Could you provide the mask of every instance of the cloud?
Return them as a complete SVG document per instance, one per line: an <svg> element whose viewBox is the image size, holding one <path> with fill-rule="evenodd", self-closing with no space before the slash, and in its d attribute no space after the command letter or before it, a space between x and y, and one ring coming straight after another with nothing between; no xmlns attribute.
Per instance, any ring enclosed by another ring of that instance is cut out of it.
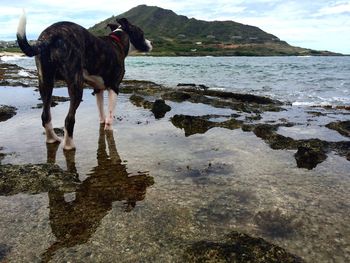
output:
<svg viewBox="0 0 350 263"><path fill-rule="evenodd" d="M348 13L350 14L350 2L346 2L348 3L338 3L334 5L321 8L318 13L317 15L334 15Z"/></svg>
<svg viewBox="0 0 350 263"><path fill-rule="evenodd" d="M291 1L275 0L253 0L249 1L241 0L195 0L189 1L179 0L175 1L165 0L150 0L145 4L153 5L172 10L178 14L205 20L231 20L259 27L265 31L275 35L293 45L316 49L323 49L341 52L350 53L349 39L350 25L350 1L319 0L315 1L295 0ZM138 0L119 1L101 0L96 1L70 0L51 1L43 0L2 0L0 12L0 39L14 39L18 21L22 8L26 8L28 16L27 29L29 37L36 38L46 27L55 22L65 20L76 22L87 28L113 15L117 15L146 2Z"/></svg>

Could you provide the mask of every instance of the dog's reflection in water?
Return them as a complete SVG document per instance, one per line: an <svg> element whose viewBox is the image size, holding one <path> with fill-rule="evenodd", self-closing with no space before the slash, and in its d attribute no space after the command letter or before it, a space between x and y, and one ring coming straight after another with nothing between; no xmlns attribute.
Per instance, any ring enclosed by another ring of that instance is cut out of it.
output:
<svg viewBox="0 0 350 263"><path fill-rule="evenodd" d="M98 165L92 169L88 178L76 187L75 194L71 194L69 199L63 191L55 190L49 192L50 222L52 233L56 236L56 241L42 256L42 260L45 262L49 261L55 252L64 247L70 247L87 242L91 235L95 232L101 221L112 207L112 203L116 201L125 201L126 203L124 211L129 212L134 208L137 202L143 200L145 197L147 187L151 186L154 182L152 177L145 173L140 172L136 175L129 174L125 164L123 164L117 151L112 131L105 131L101 125L98 144L97 157ZM74 151L65 151L68 172L77 173L75 166L75 156ZM55 156L58 147L48 144L48 162L55 162ZM109 154L107 154L106 141L109 149Z"/></svg>

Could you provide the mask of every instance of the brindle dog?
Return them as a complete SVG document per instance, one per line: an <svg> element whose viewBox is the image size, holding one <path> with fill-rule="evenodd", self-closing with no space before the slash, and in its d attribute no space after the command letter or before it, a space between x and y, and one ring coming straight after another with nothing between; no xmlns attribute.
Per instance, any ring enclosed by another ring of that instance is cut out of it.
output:
<svg viewBox="0 0 350 263"><path fill-rule="evenodd" d="M138 27L132 24L125 18L117 19L118 24L108 24L112 32L109 36L96 37L79 25L69 22L58 22L45 29L40 35L35 45L29 45L26 36L26 17L24 12L20 19L17 34L17 40L22 51L28 56L35 56L39 79L39 90L43 103L42 124L45 129L47 143L55 143L61 140L55 133L52 126L50 109L54 84L56 80L62 80L67 83L70 100L69 111L65 119L65 131L63 143L63 148L67 150L76 149L73 140L73 132L75 121L75 113L82 99L84 82L94 88L101 123L105 123L105 129L112 129L117 93L125 72L124 61L127 55L134 51L149 52L152 48L151 42L145 39L143 31ZM107 117L104 112L103 101L103 92L107 88L109 97Z"/></svg>

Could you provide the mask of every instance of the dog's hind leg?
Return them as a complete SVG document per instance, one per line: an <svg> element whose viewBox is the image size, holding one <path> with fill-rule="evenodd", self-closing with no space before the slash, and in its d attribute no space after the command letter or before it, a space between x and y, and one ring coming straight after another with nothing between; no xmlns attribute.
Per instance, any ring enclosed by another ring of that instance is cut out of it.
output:
<svg viewBox="0 0 350 263"><path fill-rule="evenodd" d="M39 80L39 90L43 104L43 109L41 117L42 121L42 125L45 129L46 137L46 143L57 143L61 141L61 140L54 132L51 120L51 111L52 93L54 85L54 81L55 73L53 68L46 64L44 60L39 61L40 57L36 60L38 70ZM42 65L43 62L45 65Z"/></svg>
<svg viewBox="0 0 350 263"><path fill-rule="evenodd" d="M105 123L105 119L104 106L104 92L103 90L99 90L99 92L94 96L96 96L96 100L97 106L99 112L100 124Z"/></svg>
<svg viewBox="0 0 350 263"><path fill-rule="evenodd" d="M113 89L109 89L108 92L108 112L105 123L105 130L112 130L113 128L113 123L115 112L115 108L116 104L117 94Z"/></svg>
<svg viewBox="0 0 350 263"><path fill-rule="evenodd" d="M65 119L65 126L64 135L63 148L66 150L70 150L75 149L75 146L73 140L73 133L75 121L75 117L76 111L82 99L83 93L83 76L82 72L80 72L74 75L73 79L74 78L73 82L67 81L68 86L68 90L70 98L70 104L69 111Z"/></svg>

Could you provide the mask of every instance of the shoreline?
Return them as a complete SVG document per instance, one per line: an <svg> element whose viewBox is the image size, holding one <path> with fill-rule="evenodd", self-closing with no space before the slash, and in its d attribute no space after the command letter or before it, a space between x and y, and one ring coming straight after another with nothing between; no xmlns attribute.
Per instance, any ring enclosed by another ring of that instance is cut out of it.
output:
<svg viewBox="0 0 350 263"><path fill-rule="evenodd" d="M195 54L188 52L189 53L184 53L176 54L172 52L154 52L150 53L143 53L131 55L131 57L145 56L148 57L263 57L261 58L268 57L304 57L302 58L309 57L349 57L350 55L350 54L345 54L333 55L335 54L327 55L309 55L311 54L299 55L301 54L296 55L290 54L292 55L283 55L279 54L273 55L253 55L255 54L247 55L235 55L222 53L216 54L211 53ZM22 51L18 50L19 51L0 51L0 58L3 56L16 56L25 57L25 56Z"/></svg>

